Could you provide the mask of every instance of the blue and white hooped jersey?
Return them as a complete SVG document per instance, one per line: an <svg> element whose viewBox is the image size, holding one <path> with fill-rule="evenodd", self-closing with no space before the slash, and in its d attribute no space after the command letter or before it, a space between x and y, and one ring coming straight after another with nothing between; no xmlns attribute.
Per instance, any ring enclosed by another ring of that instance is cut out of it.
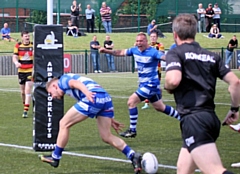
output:
<svg viewBox="0 0 240 174"><path fill-rule="evenodd" d="M80 75L69 73L70 74L65 74L61 76L58 82L58 85L59 87L65 94L70 96L78 101L84 98L85 98L85 94L83 94L81 90L70 88L69 83L69 81L73 79L81 82L86 86L89 91L96 92L106 92L101 86L94 81L92 79L80 76Z"/></svg>
<svg viewBox="0 0 240 174"><path fill-rule="evenodd" d="M142 52L137 48L139 47L133 47L128 49L127 48L126 55L129 56L134 56L136 63L137 63L139 80L140 86L146 83L149 84L153 84L157 86L161 85L160 84L157 71L158 71L158 63L161 58L164 54L159 51L155 48L151 47L148 48Z"/></svg>

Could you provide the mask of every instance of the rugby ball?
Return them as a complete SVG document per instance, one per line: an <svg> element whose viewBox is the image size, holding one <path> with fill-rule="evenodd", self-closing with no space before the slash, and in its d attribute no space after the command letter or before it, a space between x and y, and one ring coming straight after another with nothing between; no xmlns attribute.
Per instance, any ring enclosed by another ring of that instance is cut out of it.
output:
<svg viewBox="0 0 240 174"><path fill-rule="evenodd" d="M158 170L158 161L155 155L149 152L147 152L143 154L141 163L142 167L143 170L148 174L156 174Z"/></svg>

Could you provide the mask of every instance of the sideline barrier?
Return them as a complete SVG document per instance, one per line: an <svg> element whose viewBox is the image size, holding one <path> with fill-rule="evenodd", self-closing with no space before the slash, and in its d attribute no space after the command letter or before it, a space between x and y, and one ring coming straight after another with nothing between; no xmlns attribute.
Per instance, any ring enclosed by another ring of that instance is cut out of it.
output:
<svg viewBox="0 0 240 174"><path fill-rule="evenodd" d="M65 62L64 61L65 65L69 65L68 70L65 70L65 72L69 72L69 69L71 73L85 73L85 74L89 73L93 73L93 70L92 61L90 57L90 52L86 50L84 51L79 54L67 52L66 54L70 54L71 55L70 62ZM114 57L116 70L119 72L134 72L134 61L132 57L124 56L120 57ZM10 55L2 55L4 56L0 56L0 75L17 75L17 70L12 62L12 56ZM107 62L106 58L104 54L100 54L100 67L103 72L108 72ZM238 69L237 62L237 51L239 54L240 50L235 50L234 53L233 57L230 63L230 68L233 69ZM223 61L225 62L225 49L221 48L221 51L213 51L223 57ZM214 50L208 49L212 51Z"/></svg>
<svg viewBox="0 0 240 174"><path fill-rule="evenodd" d="M89 52L85 55L84 53L78 54L69 54L71 55L70 62L66 61L64 61L65 68L65 72L78 73L85 73L85 74L89 73L93 73L93 70L92 61L90 57L90 53ZM6 56L0 56L0 75L17 75L17 70L12 62L12 58L11 54ZM133 65L132 62L132 57L122 56L124 57L115 57L115 62L116 70L119 72L132 72ZM108 72L107 62L106 58L104 54L100 54L100 58L99 63L100 61L100 67L103 72Z"/></svg>

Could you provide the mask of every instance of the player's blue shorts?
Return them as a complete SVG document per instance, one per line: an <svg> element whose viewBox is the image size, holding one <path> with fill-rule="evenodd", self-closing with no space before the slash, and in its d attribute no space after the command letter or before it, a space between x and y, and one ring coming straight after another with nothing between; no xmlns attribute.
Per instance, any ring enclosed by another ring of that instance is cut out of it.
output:
<svg viewBox="0 0 240 174"><path fill-rule="evenodd" d="M136 92L135 93L137 94L141 101L145 101L143 100L147 99L152 103L153 103L161 99L162 97L160 87L160 85L146 84L144 85L140 85Z"/></svg>
<svg viewBox="0 0 240 174"><path fill-rule="evenodd" d="M83 99L76 103L74 106L80 113L91 118L97 117L98 116L102 116L112 118L114 117L114 109L113 105L112 100L109 94L104 92L96 92L94 100L94 103L91 102L85 99Z"/></svg>

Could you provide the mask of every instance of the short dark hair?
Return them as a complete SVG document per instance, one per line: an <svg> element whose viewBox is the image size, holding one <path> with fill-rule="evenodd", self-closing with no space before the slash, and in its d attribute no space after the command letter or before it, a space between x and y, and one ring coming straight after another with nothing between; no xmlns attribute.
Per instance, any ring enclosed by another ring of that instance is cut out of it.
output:
<svg viewBox="0 0 240 174"><path fill-rule="evenodd" d="M197 21L193 15L191 14L180 14L174 19L172 27L173 32L176 32L178 36L181 40L191 39L195 39L195 36L197 32Z"/></svg>
<svg viewBox="0 0 240 174"><path fill-rule="evenodd" d="M29 34L29 32L27 31L22 31L21 34L22 37L24 34Z"/></svg>
<svg viewBox="0 0 240 174"><path fill-rule="evenodd" d="M158 37L158 33L155 31L153 31L149 34L151 35L152 34L156 34L157 38Z"/></svg>

